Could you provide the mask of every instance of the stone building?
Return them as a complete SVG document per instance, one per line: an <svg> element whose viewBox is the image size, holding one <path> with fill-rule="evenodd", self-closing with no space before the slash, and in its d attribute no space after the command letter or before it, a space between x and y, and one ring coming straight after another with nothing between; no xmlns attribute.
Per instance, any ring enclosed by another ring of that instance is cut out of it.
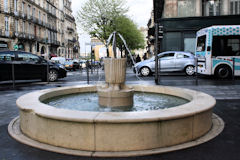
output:
<svg viewBox="0 0 240 160"><path fill-rule="evenodd" d="M67 36L69 35L65 34L65 16L64 9L60 10L59 6L62 1L62 6L66 0L0 0L0 49L21 50L34 53L47 59L53 56L61 55L62 56L68 57L68 53L64 49L68 46L64 43ZM75 19L72 23L76 26ZM75 30L74 37L78 36L77 35ZM73 58L73 54L72 56L68 58ZM73 14L68 12L69 15ZM73 46L71 49L73 50Z"/></svg>
<svg viewBox="0 0 240 160"><path fill-rule="evenodd" d="M163 38L160 45L161 51L175 50L188 51L195 52L195 41L196 33L199 29L207 27L214 25L235 25L240 23L240 0L159 0L158 3L164 4L162 9L158 10L161 12L161 17L157 21L159 25L163 27ZM150 38L154 35L154 25L149 25L149 29L148 36ZM154 40L149 39L149 43L153 46ZM150 19L149 24L151 24L152 22Z"/></svg>
<svg viewBox="0 0 240 160"><path fill-rule="evenodd" d="M64 14L64 34L65 39L64 40L65 48L65 52L66 58L79 58L80 54L79 55L80 49L78 39L77 29L76 26L75 19L72 15L71 2L70 0L63 0L63 4L64 6L63 10Z"/></svg>

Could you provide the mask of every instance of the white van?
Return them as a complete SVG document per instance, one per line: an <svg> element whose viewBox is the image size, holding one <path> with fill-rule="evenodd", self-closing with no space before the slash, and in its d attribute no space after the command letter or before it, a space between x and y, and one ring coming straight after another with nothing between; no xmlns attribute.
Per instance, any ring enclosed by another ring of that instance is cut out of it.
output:
<svg viewBox="0 0 240 160"><path fill-rule="evenodd" d="M213 26L206 28L204 28L197 32L196 42L196 50L195 54L198 59L198 73L208 75L215 75L221 78L225 78L233 76L240 76L240 25L225 25L223 26Z"/></svg>

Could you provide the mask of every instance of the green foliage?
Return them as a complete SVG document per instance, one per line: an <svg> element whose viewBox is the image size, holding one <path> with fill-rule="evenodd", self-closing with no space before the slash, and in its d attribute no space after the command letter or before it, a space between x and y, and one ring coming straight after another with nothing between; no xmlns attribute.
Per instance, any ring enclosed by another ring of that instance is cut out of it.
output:
<svg viewBox="0 0 240 160"><path fill-rule="evenodd" d="M125 15L129 9L124 5L126 0L88 0L81 8L77 15L77 21L81 28L87 32L93 37L97 37L101 41L106 44L106 41L111 33L114 31L116 31L122 35L126 41L127 45L128 45L129 49L135 49L144 48L144 39L142 33L138 29L136 24L129 18ZM117 44L119 48L122 48L123 42L117 37Z"/></svg>
<svg viewBox="0 0 240 160"><path fill-rule="evenodd" d="M81 8L81 9L77 14L77 21L82 29L89 33L92 37L96 37L104 43L105 43L109 36L114 30L114 22L117 16L124 15L128 10L129 9L124 6L125 2L124 0L88 0Z"/></svg>
<svg viewBox="0 0 240 160"><path fill-rule="evenodd" d="M116 31L122 35L126 41L127 45L128 45L129 49L133 50L135 49L144 48L144 37L143 35L137 27L137 26L131 19L126 16L123 15L118 17L117 18L115 23L116 27ZM122 41L121 41L118 37L117 42L119 49L121 45L123 45Z"/></svg>

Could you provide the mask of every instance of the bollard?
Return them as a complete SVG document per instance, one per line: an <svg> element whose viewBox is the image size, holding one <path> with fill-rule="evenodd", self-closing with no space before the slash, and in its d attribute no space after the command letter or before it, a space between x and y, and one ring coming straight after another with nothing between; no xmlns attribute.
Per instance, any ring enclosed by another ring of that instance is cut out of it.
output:
<svg viewBox="0 0 240 160"><path fill-rule="evenodd" d="M49 62L47 60L47 84L49 84Z"/></svg>
<svg viewBox="0 0 240 160"><path fill-rule="evenodd" d="M87 59L86 65L87 77L87 84L89 84L89 61Z"/></svg>
<svg viewBox="0 0 240 160"><path fill-rule="evenodd" d="M232 80L236 79L235 78L235 58L233 57L232 61L233 59L233 65L232 76Z"/></svg>
<svg viewBox="0 0 240 160"><path fill-rule="evenodd" d="M14 63L12 63L12 74L13 86L13 90L15 87L15 72Z"/></svg>
<svg viewBox="0 0 240 160"><path fill-rule="evenodd" d="M82 69L82 63L80 63L80 70L81 74L82 72L83 67Z"/></svg>
<svg viewBox="0 0 240 160"><path fill-rule="evenodd" d="M199 58L195 57L195 85L198 85L198 59Z"/></svg>
<svg viewBox="0 0 240 160"><path fill-rule="evenodd" d="M161 72L161 60L159 56L158 59L158 85L160 85L161 78L161 74L160 76Z"/></svg>

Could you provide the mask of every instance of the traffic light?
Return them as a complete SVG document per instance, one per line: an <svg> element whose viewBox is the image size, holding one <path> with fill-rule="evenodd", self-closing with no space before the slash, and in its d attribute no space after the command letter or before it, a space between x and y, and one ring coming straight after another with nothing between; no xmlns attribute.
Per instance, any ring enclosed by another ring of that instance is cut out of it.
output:
<svg viewBox="0 0 240 160"><path fill-rule="evenodd" d="M163 37L163 26L160 26L159 24L158 29L158 38L160 41Z"/></svg>

